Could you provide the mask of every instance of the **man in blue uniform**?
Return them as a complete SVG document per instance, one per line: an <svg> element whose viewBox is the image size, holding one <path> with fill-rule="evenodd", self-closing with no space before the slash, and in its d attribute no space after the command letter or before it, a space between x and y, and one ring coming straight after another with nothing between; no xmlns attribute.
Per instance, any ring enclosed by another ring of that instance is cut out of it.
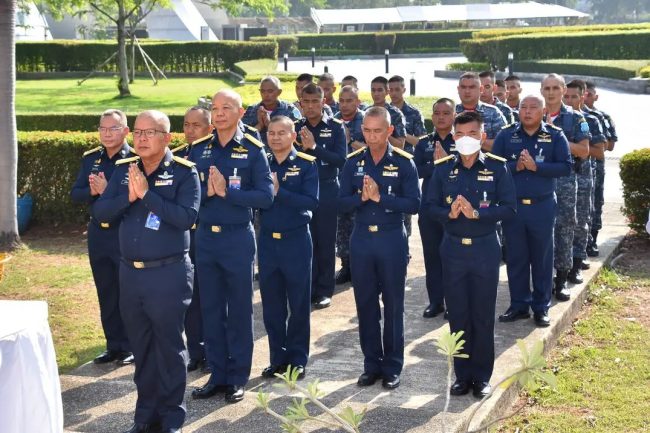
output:
<svg viewBox="0 0 650 433"><path fill-rule="evenodd" d="M332 115L334 115L340 111L339 104L334 98L334 94L336 90L336 86L334 76L329 73L325 73L319 76L318 82L318 86L323 89L324 97L324 102L331 110Z"/></svg>
<svg viewBox="0 0 650 433"><path fill-rule="evenodd" d="M461 76L457 88L458 93L461 103L456 105L456 114L466 111L475 111L480 113L484 121L484 127L487 137L483 144L483 149L487 151L491 150L495 137L506 123L505 118L499 109L493 105L484 103L480 101L480 97L483 87L478 75L469 71Z"/></svg>
<svg viewBox="0 0 650 433"><path fill-rule="evenodd" d="M351 75L346 75L341 81L341 87L350 86L351 86L358 90L358 81L356 77ZM358 108L363 111L364 111L368 108L369 108L368 104L362 101L359 101L359 105Z"/></svg>
<svg viewBox="0 0 650 433"><path fill-rule="evenodd" d="M120 289L118 276L120 255L118 237L119 220L100 220L94 215L94 205L105 189L113 173L116 161L131 155L131 149L125 141L129 131L125 114L118 110L107 110L100 116L99 137L102 145L84 153L81 167L71 192L72 201L89 204L91 217L88 227L88 249L90 264L98 295L101 321L106 341L106 350L93 360L97 365L114 361L122 365L134 362L130 346L119 309Z"/></svg>
<svg viewBox="0 0 650 433"><path fill-rule="evenodd" d="M450 389L451 395L465 395L472 386L474 396L481 399L491 392L490 382L494 364L494 321L500 262L500 246L496 233L496 222L513 218L516 211L515 187L504 158L480 151L485 135L480 114L475 112L459 114L454 121L454 137L456 149L460 156L450 155L436 161L436 167L425 199L427 211L444 225L444 236L440 248L443 252L442 261L444 266L443 283L449 316L450 328L452 332L464 331L465 353L469 355L468 359L454 358L455 382Z"/></svg>
<svg viewBox="0 0 650 433"><path fill-rule="evenodd" d="M268 125L267 137L270 150L269 159L274 188L274 201L272 206L260 212L260 235L258 241L259 280L264 322L268 337L270 353L270 365L263 370L262 377L271 378L277 373L284 373L289 365L299 370L299 378L304 377L309 354L312 245L309 223L312 213L318 205L318 169L315 163L315 157L296 151L293 145L297 135L292 120L284 116L275 116Z"/></svg>
<svg viewBox="0 0 650 433"><path fill-rule="evenodd" d="M406 91L404 78L396 74L388 80L388 89L391 101L391 105L399 109L405 117L405 128L406 132L404 149L410 153L413 153L414 147L418 142L422 136L426 135L426 131L422 114L418 109L404 100L404 95Z"/></svg>
<svg viewBox="0 0 650 433"><path fill-rule="evenodd" d="M252 306L253 284L253 265L256 247L252 224L252 208L265 209L273 203L273 185L263 144L247 134L243 134L237 125L243 111L240 95L231 90L221 90L214 95L212 101L212 123L216 128L215 140L203 148L197 146L196 151L202 154L189 157L195 161L205 160L199 164L199 176L202 184L200 218L196 234L196 259L199 276L206 356L212 372L210 379L204 386L193 391L192 396L200 399L212 397L219 392L225 392L226 403L236 403L244 398L244 387L249 379L252 361L253 343L253 311Z"/></svg>
<svg viewBox="0 0 650 433"><path fill-rule="evenodd" d="M517 217L502 224L508 255L507 268L510 293L510 307L498 319L502 322L509 322L530 317L529 309L533 309L535 325L544 327L550 325L548 314L551 298L553 271L553 230L555 222L556 200L555 192L556 178L567 175L571 168L568 142L561 129L543 122L544 100L537 95L530 95L521 100L520 115L521 122L504 128L496 138L492 153L508 159L508 167L514 179L517 201ZM531 294L530 286L531 274L533 289Z"/></svg>
<svg viewBox="0 0 650 433"><path fill-rule="evenodd" d="M574 267L573 252L573 241L577 220L576 213L577 191L577 183L576 172L580 171L585 160L589 155L589 127L583 115L564 104L562 99L566 91L566 85L563 77L556 74L548 74L542 82L541 92L545 100L546 108L545 121L562 129L569 143L572 159L572 165L570 173L557 179L557 204L556 221L554 231L554 265L556 272L554 289L557 299L561 301L567 300L569 295L566 284L567 280L578 284L578 280L569 280L570 272Z"/></svg>
<svg viewBox="0 0 650 433"><path fill-rule="evenodd" d="M95 214L100 221L112 221L120 219L119 238L122 261L120 268L120 309L135 357L135 381L138 394L133 425L127 433L145 433L153 430L165 433L179 433L185 419L184 393L186 385L187 353L183 339L184 316L192 297L193 267L189 258L189 230L197 218L200 196L199 179L192 163L182 158L174 157L167 146L171 139L169 119L163 113L151 110L143 112L136 118L133 131L134 145L138 156L120 160L105 191L95 205Z"/></svg>
<svg viewBox="0 0 650 433"><path fill-rule="evenodd" d="M597 242L598 233L602 227L602 208L604 204L605 155L595 155L592 159L592 166L594 178L594 195L593 202L594 206L591 219L590 230L590 235L587 252L590 257L597 257L599 253ZM585 96L585 105L587 110L592 113L603 117L603 123L608 137L608 141L606 150L612 151L618 139L614 121L608 114L599 108L597 109L594 104L598 101L598 96L596 85L592 82L586 81L587 89Z"/></svg>
<svg viewBox="0 0 650 433"><path fill-rule="evenodd" d="M499 100L500 102L505 103L506 103L507 95L506 85L504 80L500 79L496 79L495 82L494 91L493 93L495 98Z"/></svg>
<svg viewBox="0 0 650 433"><path fill-rule="evenodd" d="M393 147L404 148L406 141L406 121L403 113L396 107L387 103L386 98L388 95L388 80L381 76L376 76L371 82L371 96L373 100L373 106L385 108L389 113L391 120L391 124L393 127L393 132L389 138L389 142Z"/></svg>
<svg viewBox="0 0 650 433"><path fill-rule="evenodd" d="M242 122L247 125L254 127L259 132L263 142L266 140L266 129L271 118L277 115L284 115L294 120L298 120L302 117L300 111L292 104L279 99L282 92L281 84L278 78L274 76L267 76L261 80L259 89L262 100L257 104L250 105L246 110L242 118Z"/></svg>
<svg viewBox="0 0 650 433"><path fill-rule="evenodd" d="M432 118L434 132L421 139L415 147L414 162L418 171L418 175L422 180L422 195L426 198L430 180L435 170L434 161L455 153L455 147L452 129L454 118L454 102L447 98L440 98L433 105ZM429 302L423 313L424 318L433 318L445 311L442 281L442 266L439 248L442 241L443 228L440 222L430 216L426 211L423 203L418 216L418 222L423 251L426 276L426 286Z"/></svg>
<svg viewBox="0 0 650 433"><path fill-rule="evenodd" d="M416 168L409 153L389 145L388 138L392 132L389 113L382 107L372 107L366 112L363 123L363 133L368 147L360 149L349 155L344 167L339 204L343 212L355 211L355 226L350 240L352 279L359 324L360 342L364 358L364 371L357 381L359 386L371 386L381 377L383 388L392 389L399 387L404 355L404 299L408 249L404 223L404 213L415 214L420 206L420 193ZM380 321L382 317L379 300L380 295L384 305L383 320L383 339Z"/></svg>
<svg viewBox="0 0 650 433"><path fill-rule="evenodd" d="M187 311L185 319L185 330L188 350L190 359L187 368L188 372L207 367L205 360L202 319L198 278L198 272L195 272L193 290L192 301ZM187 110L184 117L183 130L186 143L172 150L172 153L176 156L188 159L193 148L205 142L211 142L213 138L210 112L202 107L194 106ZM196 251L195 234L197 225L195 222L190 231L190 255L193 265L196 265Z"/></svg>
<svg viewBox="0 0 650 433"><path fill-rule="evenodd" d="M334 117L343 121L345 128L347 147L347 154L364 146L365 144L362 132L363 111L359 109L360 102L358 95L358 89L350 85L345 85L339 93L339 106L340 110ZM349 257L349 239L353 226L353 213L349 212L347 213L339 212L338 217L336 244L336 252L341 261L341 268L336 272L335 281L337 285L346 283L351 281L351 277Z"/></svg>
<svg viewBox="0 0 650 433"><path fill-rule="evenodd" d="M482 86L482 90L480 96L480 101L484 103L496 106L503 115L507 124L515 123L515 119L513 111L509 106L497 98L494 93L496 89L496 78L494 72L490 71L484 71L479 74L479 78Z"/></svg>
<svg viewBox="0 0 650 433"><path fill-rule="evenodd" d="M506 86L506 104L517 113L518 113L520 101L520 96L522 92L521 81L519 77L515 75L511 75L506 77L504 81Z"/></svg>
<svg viewBox="0 0 650 433"><path fill-rule="evenodd" d="M336 202L339 189L338 173L345 161L346 149L346 139L344 127L341 120L332 118L323 113L323 93L321 88L312 83L303 88L301 103L305 117L294 125L302 151L311 156L315 156L319 174L319 207L314 211L310 226L313 244L312 279L312 305L317 309L326 308L330 306L335 286L335 251L337 224L337 211Z"/></svg>

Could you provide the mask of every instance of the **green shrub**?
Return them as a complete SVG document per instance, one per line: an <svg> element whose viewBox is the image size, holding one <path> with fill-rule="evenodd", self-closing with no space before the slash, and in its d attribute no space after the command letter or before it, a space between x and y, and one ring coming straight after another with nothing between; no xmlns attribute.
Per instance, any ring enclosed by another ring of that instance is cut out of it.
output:
<svg viewBox="0 0 650 433"><path fill-rule="evenodd" d="M266 58L276 59L278 54L277 44L273 42L204 41L197 42L152 42L144 44L145 51L163 71L181 73L210 72L219 72L231 67L238 61ZM42 42L16 42L16 72L46 72L89 71L94 70L117 49L116 43L107 41L75 41L58 40ZM136 71L145 72L146 68L141 56L136 54ZM108 72L116 71L116 60L114 59L101 70Z"/></svg>
<svg viewBox="0 0 650 433"><path fill-rule="evenodd" d="M375 52L380 53L384 53L386 49L393 53L396 39L396 33L375 33Z"/></svg>
<svg viewBox="0 0 650 433"><path fill-rule="evenodd" d="M472 34L472 30L449 30L445 31L420 31L396 32L395 49L397 53L436 52L458 52L460 49L460 40L470 38Z"/></svg>
<svg viewBox="0 0 650 433"><path fill-rule="evenodd" d="M297 73L283 72L285 71L279 72L277 69L277 59L257 59L255 60L249 60L236 63L231 69L245 78L246 82L258 82L268 75L273 75L283 82L295 81L298 75Z"/></svg>
<svg viewBox="0 0 650 433"><path fill-rule="evenodd" d="M291 56L295 55L298 48L298 37L293 35L276 35L274 36L263 36L252 37L250 41L261 42L274 42L278 44L278 55L282 56L286 53Z"/></svg>
<svg viewBox="0 0 650 433"><path fill-rule="evenodd" d="M630 227L640 233L645 233L645 226L648 216L648 212L650 208L650 148L646 148L628 153L621 158L620 163L620 175L623 185L623 192L624 204L622 210L624 214L628 218Z"/></svg>
<svg viewBox="0 0 650 433"><path fill-rule="evenodd" d="M650 78L650 66L646 66L646 67L641 68L638 73L638 76L642 78Z"/></svg>
<svg viewBox="0 0 650 433"><path fill-rule="evenodd" d="M581 75L601 77L623 80L627 80L636 76L640 65L648 64L648 61L637 61L625 60L615 61L584 59L552 59L554 60L530 61L514 61L514 67L517 72L557 73L560 74Z"/></svg>
<svg viewBox="0 0 650 433"><path fill-rule="evenodd" d="M514 52L515 59L560 59L583 58L586 54L593 59L639 59L650 58L650 30L636 30L625 32L575 33L544 33L515 36L500 37L489 39L461 40L461 49L470 62L487 62L496 65L500 68L506 68L508 52Z"/></svg>
<svg viewBox="0 0 650 433"><path fill-rule="evenodd" d="M70 198L70 191L75 180L79 169L83 152L99 145L98 133L76 133L40 132L18 132L18 193L29 192L34 198L33 218L36 222L49 224L70 223L82 223L88 220L86 206L73 203ZM173 147L184 142L182 134L174 134L172 139Z"/></svg>
<svg viewBox="0 0 650 433"><path fill-rule="evenodd" d="M486 63L479 62L475 63L471 62L464 62L460 63L451 63L446 66L446 69L451 71L474 72L481 72L485 71L490 70L490 66Z"/></svg>
<svg viewBox="0 0 650 433"><path fill-rule="evenodd" d="M471 34L473 39L487 39L497 37L528 34L535 33L559 33L582 32L593 32L624 31L650 29L650 23L642 23L638 24L602 24L594 25L572 26L535 27L521 27L511 28L491 29L475 31Z"/></svg>
<svg viewBox="0 0 650 433"><path fill-rule="evenodd" d="M17 114L16 117L18 131L67 131L96 132L98 125L101 113L89 114L51 113L45 114ZM184 116L183 114L169 114L172 131L182 131ZM127 115L128 123L131 128L135 120L136 115Z"/></svg>

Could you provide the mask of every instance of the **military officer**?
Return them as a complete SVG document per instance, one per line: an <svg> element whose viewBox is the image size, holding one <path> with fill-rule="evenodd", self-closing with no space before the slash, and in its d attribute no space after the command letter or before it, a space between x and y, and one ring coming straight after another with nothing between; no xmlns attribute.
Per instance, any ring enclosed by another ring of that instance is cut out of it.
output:
<svg viewBox="0 0 650 433"><path fill-rule="evenodd" d="M404 223L404 213L415 214L420 206L420 193L416 169L409 153L391 145L388 140L393 130L387 110L382 107L372 107L366 111L363 123L363 132L367 146L350 154L344 168L339 204L343 212L355 211L355 224L350 241L352 276L359 326L361 348L364 355L364 371L357 381L359 386L371 386L381 377L383 388L392 389L399 387L404 355L404 328L403 321L405 285L408 249ZM381 316L379 299L380 295L384 306L383 338L380 324Z"/></svg>
<svg viewBox="0 0 650 433"><path fill-rule="evenodd" d="M500 110L504 117L507 125L515 122L515 117L512 108L498 99L494 93L496 89L496 78L494 72L490 71L479 72L480 81L482 86L480 97L481 102L495 106Z"/></svg>
<svg viewBox="0 0 650 433"><path fill-rule="evenodd" d="M386 98L388 95L388 80L381 76L376 76L371 82L371 96L373 100L373 106L382 107L388 111L391 119L391 123L393 127L393 131L388 140L393 147L404 148L406 141L406 120L403 113L396 107L386 102Z"/></svg>
<svg viewBox="0 0 650 433"><path fill-rule="evenodd" d="M360 103L358 95L358 89L350 85L345 85L339 93L339 106L340 110L334 117L343 121L345 127L347 146L347 154L364 146L364 140L362 132L363 111L359 107ZM341 268L336 272L335 281L336 285L344 284L351 281L351 276L349 258L349 239L353 226L353 213L349 213L338 212L338 218L336 244L336 252L341 261Z"/></svg>
<svg viewBox="0 0 650 433"><path fill-rule="evenodd" d="M421 139L415 147L414 160L419 176L422 180L422 195L426 198L430 180L435 170L434 161L440 159L456 152L452 130L455 115L454 110L455 104L450 98L440 98L433 104L432 113L432 120L435 131ZM426 275L426 285L429 302L423 313L424 318L433 318L445 311L442 281L442 266L439 249L442 239L443 229L441 223L429 215L423 203L418 215L418 222L423 251Z"/></svg>
<svg viewBox="0 0 650 433"><path fill-rule="evenodd" d="M450 328L452 332L464 331L465 353L469 355L468 359L454 358L455 382L450 389L451 395L464 395L472 387L474 396L480 399L491 393L490 381L494 364L494 321L500 262L500 245L496 233L496 222L513 218L516 211L515 187L504 158L481 152L481 141L485 139L481 115L476 112L467 112L457 116L454 121L454 138L456 150L460 156L450 155L435 161L436 168L431 179L426 198L428 212L444 225L444 236L439 248L445 253L441 255L444 268L443 283L449 316Z"/></svg>
<svg viewBox="0 0 650 433"><path fill-rule="evenodd" d="M582 114L565 105L562 99L566 91L566 85L563 77L556 74L549 74L542 80L541 93L545 99L546 109L545 121L562 129L569 142L573 164L570 173L557 179L557 213L554 231L554 265L556 272L554 291L558 300L566 300L569 295L566 283L574 266L573 253L573 241L576 223L577 180L576 172L580 171L583 163L589 156L589 142L590 138L589 127ZM577 279L571 282L578 283Z"/></svg>
<svg viewBox="0 0 650 433"><path fill-rule="evenodd" d="M533 309L535 325L543 327L551 325L548 314L551 298L553 271L553 228L555 223L556 201L555 189L556 178L567 175L571 168L568 142L561 129L543 122L544 100L536 95L529 95L522 100L520 106L521 122L504 128L496 138L492 153L508 159L508 167L514 179L518 207L516 217L502 224L508 254L507 269L510 294L510 307L498 319L502 322L509 322L530 317L529 309ZM531 273L533 286L532 295L530 289Z"/></svg>
<svg viewBox="0 0 650 433"><path fill-rule="evenodd" d="M272 205L273 197L273 185L263 144L247 134L243 134L236 124L244 112L240 95L231 90L221 90L214 95L212 101L212 124L217 128L214 140L202 149L197 147L202 153L190 159L207 161L199 163L202 194L199 223L196 234L196 257L200 285L206 355L212 374L204 386L194 390L192 394L194 398L209 398L220 392L225 392L226 402L233 403L243 400L244 388L249 379L252 361L253 341L253 312L252 305L253 283L253 265L255 253L255 237L251 223L253 208L264 209Z"/></svg>
<svg viewBox="0 0 650 433"><path fill-rule="evenodd" d="M330 306L335 286L335 251L337 224L337 211L336 202L339 189L338 173L345 161L346 149L346 138L343 121L329 117L323 113L323 90L314 84L309 84L303 88L301 103L305 117L295 124L299 144L303 152L311 156L315 156L319 174L319 207L314 211L310 226L313 244L312 285L312 306L317 309L326 308Z"/></svg>
<svg viewBox="0 0 650 433"><path fill-rule="evenodd" d="M404 78L398 75L394 75L388 81L388 89L392 105L400 110L404 116L405 120L405 128L406 132L404 149L410 153L413 153L414 147L422 136L426 135L426 131L422 114L418 109L404 100L404 95L406 91Z"/></svg>
<svg viewBox="0 0 650 433"><path fill-rule="evenodd" d="M198 272L195 271L192 300L185 317L185 329L187 345L190 359L187 368L188 372L207 367L205 360L202 319L198 278ZM173 155L188 159L194 147L209 143L213 138L211 120L209 111L199 106L194 106L187 110L184 117L183 130L186 143L172 150ZM195 223L190 230L190 257L196 267L196 250L195 235L197 224Z"/></svg>
<svg viewBox="0 0 650 433"><path fill-rule="evenodd" d="M284 373L289 365L299 370L299 378L304 377L309 354L312 245L309 223L312 214L318 204L318 169L315 162L316 157L295 150L293 143L297 137L293 121L285 116L275 116L270 122L268 128L269 161L274 185L274 201L271 207L260 212L261 229L258 241L259 280L264 322L268 337L270 353L270 365L263 370L262 377L271 378L277 373Z"/></svg>
<svg viewBox="0 0 650 433"><path fill-rule="evenodd" d="M505 118L499 109L493 105L484 103L480 101L480 97L483 87L478 75L469 71L461 76L457 88L461 103L456 105L456 114L466 111L476 111L480 113L484 121L484 126L487 137L483 144L483 149L487 151L491 150L493 142L497 134L506 123Z"/></svg>
<svg viewBox="0 0 650 433"><path fill-rule="evenodd" d="M199 179L192 163L182 158L174 157L167 147L171 139L169 118L161 112L151 110L141 113L135 120L133 135L137 156L120 160L106 189L95 205L95 214L100 221L114 221L120 219L119 240L122 259L120 267L120 309L135 357L135 381L138 393L133 427L127 433L144 433L153 430L169 433L179 433L185 419L184 393L186 385L187 352L183 338L184 316L192 297L193 267L188 255L189 247L189 230L197 218L200 196Z"/></svg>
<svg viewBox="0 0 650 433"><path fill-rule="evenodd" d="M278 115L284 115L298 121L302 116L300 111L292 104L279 99L282 92L281 84L278 78L274 76L267 76L262 79L260 83L260 94L262 99L259 103L251 105L247 108L241 120L245 124L253 127L259 132L263 142L266 138L266 130L271 117Z"/></svg>
<svg viewBox="0 0 650 433"><path fill-rule="evenodd" d="M119 308L120 290L118 274L120 253L117 235L120 220L99 220L94 214L94 205L105 189L113 173L116 161L132 155L131 149L125 141L129 131L126 115L119 110L109 109L100 116L99 137L102 145L84 153L80 170L71 192L72 201L89 204L91 217L88 226L88 249L90 264L98 295L101 321L106 341L106 350L94 359L94 363L99 364L115 361L121 365L133 363L133 357Z"/></svg>

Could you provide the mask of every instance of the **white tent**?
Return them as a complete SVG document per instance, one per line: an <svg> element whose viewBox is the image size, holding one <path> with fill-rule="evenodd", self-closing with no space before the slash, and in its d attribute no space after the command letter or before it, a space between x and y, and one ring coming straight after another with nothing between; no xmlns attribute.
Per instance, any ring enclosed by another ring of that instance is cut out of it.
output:
<svg viewBox="0 0 650 433"><path fill-rule="evenodd" d="M33 2L28 2L27 7L25 11L18 8L16 12L16 25L15 36L17 41L35 41L52 40L52 36L47 22Z"/></svg>
<svg viewBox="0 0 650 433"><path fill-rule="evenodd" d="M146 19L149 38L158 39L185 40L187 41L198 40L216 40L218 39L212 31L203 17L191 0L171 0L171 8L157 8L152 11Z"/></svg>

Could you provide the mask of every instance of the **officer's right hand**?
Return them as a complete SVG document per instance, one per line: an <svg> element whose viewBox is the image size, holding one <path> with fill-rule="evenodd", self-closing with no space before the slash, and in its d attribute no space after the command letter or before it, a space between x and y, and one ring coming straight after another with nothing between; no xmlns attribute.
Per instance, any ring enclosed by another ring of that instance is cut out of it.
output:
<svg viewBox="0 0 650 433"><path fill-rule="evenodd" d="M276 172L272 172L271 175L273 183L274 190L273 195L276 196L278 192L279 188L279 183Z"/></svg>
<svg viewBox="0 0 650 433"><path fill-rule="evenodd" d="M457 219L461 212L461 208L462 204L458 198L457 197L451 205L451 209L448 215L449 219Z"/></svg>
<svg viewBox="0 0 650 433"><path fill-rule="evenodd" d="M103 172L100 172L96 175L90 175L91 195L100 195L105 191L107 185L107 181ZM95 193L93 194L93 190Z"/></svg>
<svg viewBox="0 0 650 433"><path fill-rule="evenodd" d="M448 155L444 149L439 141L436 141L435 146L434 156L434 160L438 160L438 159L446 157Z"/></svg>

